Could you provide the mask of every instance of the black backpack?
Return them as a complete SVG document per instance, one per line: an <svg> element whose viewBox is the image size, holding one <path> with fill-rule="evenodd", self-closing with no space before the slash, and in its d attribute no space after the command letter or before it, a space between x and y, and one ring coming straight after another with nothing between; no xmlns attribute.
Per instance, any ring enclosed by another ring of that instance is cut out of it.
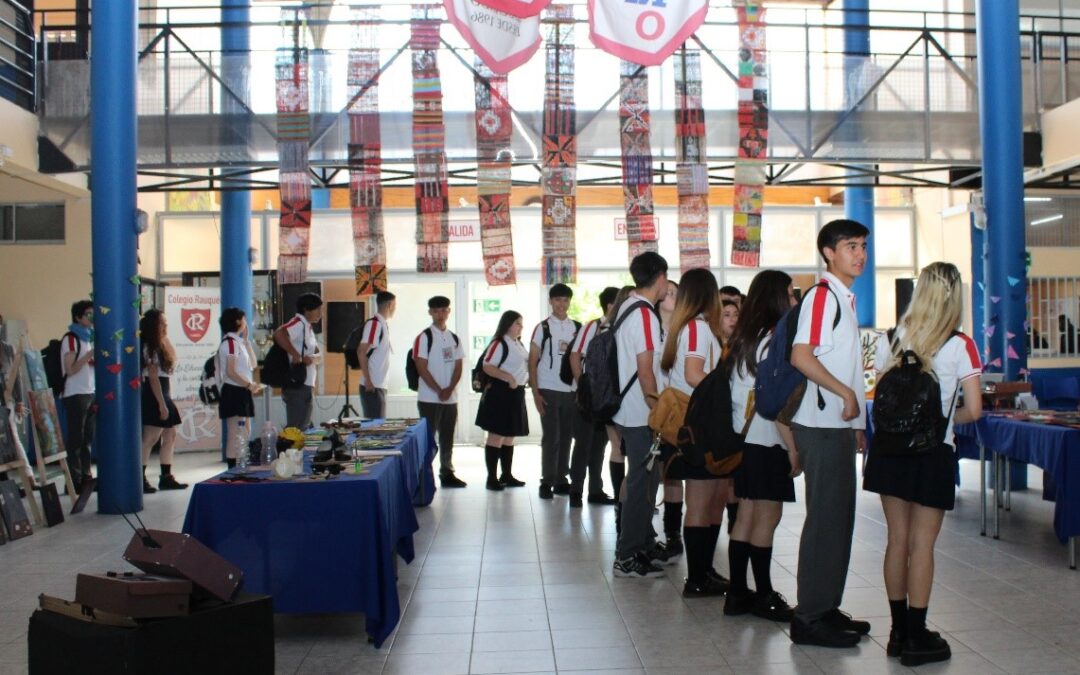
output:
<svg viewBox="0 0 1080 675"><path fill-rule="evenodd" d="M483 392L493 379L483 371L483 363L488 350L492 346L489 344L482 352L473 369L471 375L472 379L471 382L472 390L477 393ZM500 340L503 350L503 354L496 367L501 367L507 359L509 354L509 349L504 340Z"/></svg>
<svg viewBox="0 0 1080 675"><path fill-rule="evenodd" d="M420 378L411 347L406 354L405 365L405 369L408 388L413 391L418 391ZM433 331L429 328L425 328L422 334L427 337L429 350L433 342ZM460 342L458 336L451 332L456 346L460 347Z"/></svg>
<svg viewBox="0 0 1080 675"><path fill-rule="evenodd" d="M683 426L679 429L678 446L685 461L694 466L705 466L707 454L711 453L713 462L718 462L735 456L743 450L742 438L732 424L732 405L729 368L721 364L708 373L694 389L688 402ZM736 467L738 460L732 460Z"/></svg>
<svg viewBox="0 0 1080 675"><path fill-rule="evenodd" d="M202 370L200 384L198 390L198 396L201 402L206 405L217 404L220 400L220 388L216 374L216 365L218 354L216 350L214 355L207 359Z"/></svg>
<svg viewBox="0 0 1080 675"><path fill-rule="evenodd" d="M360 368L359 358L356 353L359 345L363 343L363 335L367 326L373 319L368 319L362 326L352 331L345 342L344 349L344 356L348 368L356 370ZM379 342L368 350L367 356L370 358L377 345L382 343L383 335L381 332Z"/></svg>
<svg viewBox="0 0 1080 675"><path fill-rule="evenodd" d="M595 423L609 423L621 406L622 399L637 380L636 370L624 387L619 387L618 357L615 336L617 331L624 321L641 307L647 307L659 316L655 307L646 301L638 300L631 305L615 322L610 329L596 336L590 344L583 365L583 372L579 379L576 398L578 407L582 414Z"/></svg>
<svg viewBox="0 0 1080 675"><path fill-rule="evenodd" d="M565 384L569 385L573 383L573 376L569 361L569 356L572 350L572 346L581 330L582 324L576 320L572 320L575 327L575 332L566 351L561 355L560 360L559 378ZM546 344L548 346L549 358L549 367L554 366L553 357L553 342L549 324L547 318L541 322L542 334L542 338L539 350L542 353Z"/></svg>
<svg viewBox="0 0 1080 675"><path fill-rule="evenodd" d="M906 350L901 353L899 363L884 372L876 384L873 409L873 434L871 451L883 455L897 455L918 456L939 450L943 444L948 419L941 411L941 392L939 382L931 371L924 370L922 362L912 350ZM892 346L894 333L891 329L887 335Z"/></svg>
<svg viewBox="0 0 1080 675"><path fill-rule="evenodd" d="M61 353L63 340L70 336L76 337L76 343L75 358L78 359L81 342L73 332L68 331L59 339L50 340L45 348L41 350L42 359L47 383L56 396L63 396L66 379L63 369Z"/></svg>

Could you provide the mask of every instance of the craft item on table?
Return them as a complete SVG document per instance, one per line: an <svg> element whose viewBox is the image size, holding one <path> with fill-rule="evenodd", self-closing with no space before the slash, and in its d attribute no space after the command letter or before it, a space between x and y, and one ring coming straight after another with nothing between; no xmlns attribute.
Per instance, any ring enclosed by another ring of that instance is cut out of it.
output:
<svg viewBox="0 0 1080 675"><path fill-rule="evenodd" d="M538 17L543 10L550 4L552 0L476 0L479 4L519 18Z"/></svg>
<svg viewBox="0 0 1080 675"><path fill-rule="evenodd" d="M475 0L442 0L449 19L476 54L479 61L485 64L495 73L504 75L528 61L541 44L539 16L521 18L490 7Z"/></svg>
<svg viewBox="0 0 1080 675"><path fill-rule="evenodd" d="M478 58L474 77L475 97L475 124L478 165L477 172L478 205L485 276L488 286L516 284L516 275L512 242L510 209L512 152L511 143L513 129L508 94L507 76L495 73Z"/></svg>
<svg viewBox="0 0 1080 675"><path fill-rule="evenodd" d="M443 114L441 80L437 60L437 52L440 42L440 25L437 5L416 5L413 9L410 46L412 51L413 107L412 128L415 163L415 195L417 219L416 235L417 247L417 271L424 273L446 272L448 268L449 213L447 161L445 151L445 126Z"/></svg>
<svg viewBox="0 0 1080 675"><path fill-rule="evenodd" d="M278 458L272 462L270 467L273 477L278 480L288 478L302 473L303 469L301 450L291 449L287 451L279 454Z"/></svg>
<svg viewBox="0 0 1080 675"><path fill-rule="evenodd" d="M278 283L299 283L306 279L311 225L311 188L308 173L309 166L308 147L310 135L308 49L300 43L302 33L291 30L295 11L282 9L282 22L291 45L279 48L276 57L277 146L279 159L280 208L278 276Z"/></svg>
<svg viewBox="0 0 1080 675"><path fill-rule="evenodd" d="M402 452L399 450L388 448L377 448L375 449L359 449L355 450L355 455L358 457L374 457L397 456L401 456Z"/></svg>
<svg viewBox="0 0 1080 675"><path fill-rule="evenodd" d="M577 271L575 230L576 224L576 185L577 145L576 112L574 104L574 38L573 7L569 5L555 5L548 9L545 22L549 28L545 50L546 63L543 120L543 164L541 173L542 195L542 234L543 254L542 279L544 284L575 283Z"/></svg>
<svg viewBox="0 0 1080 675"><path fill-rule="evenodd" d="M765 9L755 0L736 0L739 33L738 96L738 144L734 176L733 236L731 262L736 265L758 267L760 260L761 238L761 220L768 144L768 84L766 64Z"/></svg>
<svg viewBox="0 0 1080 675"><path fill-rule="evenodd" d="M658 66L678 49L703 23L708 11L708 0L692 0L681 2L628 2L624 0L588 0L590 39L598 48L619 58L644 66Z"/></svg>
<svg viewBox="0 0 1080 675"><path fill-rule="evenodd" d="M378 44L378 8L364 8L353 12L354 47L349 51L347 84L349 96L347 111L349 130L348 161L350 181L350 204L354 249L354 262L356 294L360 296L372 295L387 288L386 255L383 215L383 194L381 180L381 135L378 100L378 83L380 68Z"/></svg>
<svg viewBox="0 0 1080 675"><path fill-rule="evenodd" d="M646 67L624 60L620 64L619 116L622 180L629 260L646 251L658 251L658 237L652 192L653 175L650 130L650 116L648 104L648 79Z"/></svg>

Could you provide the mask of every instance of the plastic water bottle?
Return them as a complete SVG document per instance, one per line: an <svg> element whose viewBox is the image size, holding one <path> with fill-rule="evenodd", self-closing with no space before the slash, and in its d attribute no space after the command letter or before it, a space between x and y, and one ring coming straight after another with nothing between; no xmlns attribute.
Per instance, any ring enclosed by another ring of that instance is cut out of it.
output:
<svg viewBox="0 0 1080 675"><path fill-rule="evenodd" d="M239 472L245 472L248 467L250 451L248 445L248 436L246 424L246 420L242 419L238 421L237 442L237 448L236 467Z"/></svg>
<svg viewBox="0 0 1080 675"><path fill-rule="evenodd" d="M277 457L276 443L277 445L278 432L272 421L265 421L261 435L262 452L261 463L268 467Z"/></svg>

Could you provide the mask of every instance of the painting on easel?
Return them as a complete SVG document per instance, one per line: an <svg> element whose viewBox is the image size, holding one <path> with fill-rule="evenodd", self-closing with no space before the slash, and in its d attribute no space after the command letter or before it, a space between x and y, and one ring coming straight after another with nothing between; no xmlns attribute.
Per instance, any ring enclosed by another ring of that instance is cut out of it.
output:
<svg viewBox="0 0 1080 675"><path fill-rule="evenodd" d="M0 405L0 464L5 464L16 461L18 455L12 430L13 420L13 412L6 406Z"/></svg>
<svg viewBox="0 0 1080 675"><path fill-rule="evenodd" d="M64 448L60 425L52 389L29 391L29 403L35 431L35 438L39 457L47 458L64 452Z"/></svg>

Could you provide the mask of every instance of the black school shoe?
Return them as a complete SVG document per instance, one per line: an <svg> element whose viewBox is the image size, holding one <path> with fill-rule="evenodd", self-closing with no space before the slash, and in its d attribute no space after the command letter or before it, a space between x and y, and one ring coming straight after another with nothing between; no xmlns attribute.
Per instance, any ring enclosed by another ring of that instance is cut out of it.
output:
<svg viewBox="0 0 1080 675"><path fill-rule="evenodd" d="M618 501L614 498L601 491L598 493L590 493L587 499L588 503L602 505L614 505Z"/></svg>
<svg viewBox="0 0 1080 675"><path fill-rule="evenodd" d="M583 504L582 495L579 493L570 493L569 498L569 506L572 508L582 508Z"/></svg>
<svg viewBox="0 0 1080 675"><path fill-rule="evenodd" d="M444 488L463 488L467 486L467 483L457 477L452 473L448 473L440 475L440 485Z"/></svg>
<svg viewBox="0 0 1080 675"><path fill-rule="evenodd" d="M487 490L494 491L503 491L505 488L504 484L498 480L488 478L485 486Z"/></svg>
<svg viewBox="0 0 1080 675"><path fill-rule="evenodd" d="M682 593L682 596L686 598L723 596L727 591L727 587L716 582L707 576L703 582L696 582L686 579Z"/></svg>
<svg viewBox="0 0 1080 675"><path fill-rule="evenodd" d="M189 488L188 484L178 482L172 474L166 474L159 477L158 489L163 490L181 490Z"/></svg>
<svg viewBox="0 0 1080 675"><path fill-rule="evenodd" d="M510 488L522 487L527 483L518 479L511 475L504 474L499 478L499 482L503 484L505 487Z"/></svg>
<svg viewBox="0 0 1080 675"><path fill-rule="evenodd" d="M755 594L750 611L755 616L772 621L790 623L794 617L794 611L781 594L775 591L764 594Z"/></svg>
<svg viewBox="0 0 1080 675"><path fill-rule="evenodd" d="M569 484L556 485L552 490L552 494L559 495L565 496L570 494L570 488Z"/></svg>
<svg viewBox="0 0 1080 675"><path fill-rule="evenodd" d="M542 483L539 487L539 497L542 499L549 500L553 498L552 486Z"/></svg>
<svg viewBox="0 0 1080 675"><path fill-rule="evenodd" d="M853 619L851 615L844 612L837 608L826 613L820 620L824 622L828 625L841 630L846 630L854 632L861 636L868 635L871 629L871 624L866 621Z"/></svg>
<svg viewBox="0 0 1080 675"><path fill-rule="evenodd" d="M741 592L728 591L723 611L726 616L735 616L748 614L752 611L756 598L756 594L748 590Z"/></svg>
<svg viewBox="0 0 1080 675"><path fill-rule="evenodd" d="M143 484L142 491L144 495L149 494L153 494L157 492L157 489L152 486L144 476L143 480Z"/></svg>
<svg viewBox="0 0 1080 675"><path fill-rule="evenodd" d="M928 631L923 631L918 635L909 637L905 640L900 654L901 664L908 667L912 667L930 663L945 661L951 658L951 650L947 641L941 637L939 633Z"/></svg>
<svg viewBox="0 0 1080 675"><path fill-rule="evenodd" d="M903 644L907 636L894 629L891 629L886 647L886 652L888 657L896 658L901 656Z"/></svg>
<svg viewBox="0 0 1080 675"><path fill-rule="evenodd" d="M840 629L821 620L808 624L794 617L790 625L790 635L793 643L803 645L812 645L830 648L849 648L857 646L860 640L860 635L854 631Z"/></svg>

